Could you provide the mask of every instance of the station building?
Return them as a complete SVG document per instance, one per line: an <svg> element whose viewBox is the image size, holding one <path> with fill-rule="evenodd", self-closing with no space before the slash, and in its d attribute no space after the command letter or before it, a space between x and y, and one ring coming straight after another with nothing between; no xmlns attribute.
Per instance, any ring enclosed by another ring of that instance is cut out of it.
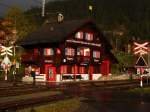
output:
<svg viewBox="0 0 150 112"><path fill-rule="evenodd" d="M37 71L36 72L40 74L45 74L46 80L47 81L57 81L57 82L70 80L68 81L87 80L97 80L103 75L107 75L111 74L111 66L113 63L117 63L117 59L114 56L111 51L112 47L100 30L94 22L90 20L72 20L70 21L66 21L50 23L45 24L38 30L30 34L25 38L17 42L20 45L25 49L25 53L22 56L22 63L24 63L26 67L26 72L29 67L30 66L35 67Z"/></svg>

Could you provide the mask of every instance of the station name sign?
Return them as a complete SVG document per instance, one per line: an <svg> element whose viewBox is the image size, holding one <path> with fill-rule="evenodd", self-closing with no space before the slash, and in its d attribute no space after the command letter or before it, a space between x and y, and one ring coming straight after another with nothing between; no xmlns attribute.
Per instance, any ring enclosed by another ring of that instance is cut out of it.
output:
<svg viewBox="0 0 150 112"><path fill-rule="evenodd" d="M82 44L87 45L94 46L101 47L101 44L91 43L82 41L72 40L66 40L67 42L72 43Z"/></svg>
<svg viewBox="0 0 150 112"><path fill-rule="evenodd" d="M53 63L53 60L44 60L45 63Z"/></svg>

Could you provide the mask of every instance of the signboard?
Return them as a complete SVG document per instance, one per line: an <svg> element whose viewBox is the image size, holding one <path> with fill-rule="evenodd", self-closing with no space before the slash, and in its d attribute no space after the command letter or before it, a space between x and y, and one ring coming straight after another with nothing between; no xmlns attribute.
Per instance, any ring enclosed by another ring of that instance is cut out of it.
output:
<svg viewBox="0 0 150 112"><path fill-rule="evenodd" d="M134 42L135 47L134 48L134 54L138 54L143 55L148 53L148 46L147 48L148 42L146 42L142 44L140 44L136 42Z"/></svg>
<svg viewBox="0 0 150 112"><path fill-rule="evenodd" d="M7 47L0 45L1 51L0 55L5 57L4 58L2 61L1 65L5 72L5 80L7 80L7 76L8 72L10 69L12 63L11 62L8 56L12 56L13 54L12 55L12 50L10 50L14 47L13 46Z"/></svg>

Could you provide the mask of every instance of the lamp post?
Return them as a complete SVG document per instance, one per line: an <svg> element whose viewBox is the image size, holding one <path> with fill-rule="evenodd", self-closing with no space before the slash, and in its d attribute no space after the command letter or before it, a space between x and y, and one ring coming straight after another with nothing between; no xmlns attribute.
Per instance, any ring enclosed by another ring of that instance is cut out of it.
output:
<svg viewBox="0 0 150 112"><path fill-rule="evenodd" d="M43 18L45 15L45 0L42 0L42 14L41 14Z"/></svg>
<svg viewBox="0 0 150 112"><path fill-rule="evenodd" d="M113 36L117 36L115 38L115 48L117 52L118 50L118 36L119 38L124 34L123 31L113 31Z"/></svg>
<svg viewBox="0 0 150 112"><path fill-rule="evenodd" d="M17 47L15 43L17 39L17 35L16 24L16 18L15 20L15 29L12 30L12 32L14 35L14 37L12 43L11 43L13 47L13 76L14 78L13 79L15 83L16 77L16 47Z"/></svg>
<svg viewBox="0 0 150 112"><path fill-rule="evenodd" d="M150 45L148 45L148 74L150 77ZM148 85L148 81L149 81L147 76L147 83Z"/></svg>

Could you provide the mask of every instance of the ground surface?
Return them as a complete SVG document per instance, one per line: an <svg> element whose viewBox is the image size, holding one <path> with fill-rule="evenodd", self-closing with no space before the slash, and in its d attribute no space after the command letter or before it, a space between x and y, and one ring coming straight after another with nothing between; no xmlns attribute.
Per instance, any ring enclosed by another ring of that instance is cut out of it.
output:
<svg viewBox="0 0 150 112"><path fill-rule="evenodd" d="M34 85L30 84L28 85L20 83L16 84L18 85L14 85L11 83L4 83L4 82L0 84L0 103L1 111L3 112L7 111L8 112L48 112L46 111L55 112L66 112L64 111L71 112L149 112L150 108L150 95L149 93L145 94L141 93L137 94L131 94L127 92L123 92L127 89L132 88L139 87L139 81L117 81L107 82L103 81L105 82L89 82L75 83L57 84L51 83L44 85ZM5 94L4 96L4 92L5 90ZM50 108L52 109L54 110L50 110ZM18 92L15 94L13 93Z"/></svg>

